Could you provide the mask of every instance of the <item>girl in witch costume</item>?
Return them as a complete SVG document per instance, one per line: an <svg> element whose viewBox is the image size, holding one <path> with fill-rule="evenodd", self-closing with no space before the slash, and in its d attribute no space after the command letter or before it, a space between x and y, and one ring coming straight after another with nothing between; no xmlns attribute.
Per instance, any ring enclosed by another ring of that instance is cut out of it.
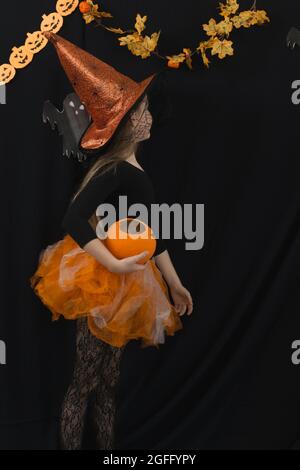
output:
<svg viewBox="0 0 300 470"><path fill-rule="evenodd" d="M63 402L60 425L62 448L72 450L80 449L87 405L91 401L97 441L99 449L112 449L114 433L115 395L122 352L127 342L138 338L143 346L157 346L163 343L166 335L172 335L182 327L181 315L191 313L193 308L191 295L181 283L162 240L158 238L154 256L145 263L141 263L147 252L121 259L117 259L97 236L96 227L98 221L95 217L97 208L104 202L112 204L116 209L118 219L118 201L120 196L127 196L128 206L135 203L142 203L150 210L155 200L151 181L136 159L138 143L149 138L152 120L148 107L148 91L157 76L153 75L139 83L122 74L107 64L53 33L44 33L55 47L62 65L77 94L91 116L92 122L81 137L79 146L81 151L95 160L82 182L68 209L63 222L67 235L61 240L45 249L41 255L38 268L31 280L32 287L51 312L54 320L61 316L77 321L76 358L72 381L67 391Z"/></svg>

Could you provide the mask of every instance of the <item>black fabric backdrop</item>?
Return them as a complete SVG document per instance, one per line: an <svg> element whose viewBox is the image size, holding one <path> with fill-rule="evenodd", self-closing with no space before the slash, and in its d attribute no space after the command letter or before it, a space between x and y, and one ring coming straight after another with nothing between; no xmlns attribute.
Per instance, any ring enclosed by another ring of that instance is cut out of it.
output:
<svg viewBox="0 0 300 470"><path fill-rule="evenodd" d="M135 341L129 344L124 354L118 398L117 448L125 449L300 449L300 368L291 364L291 342L300 338L299 241L299 186L300 164L299 143L300 109L291 103L291 82L300 78L300 48L291 53L285 46L285 38L290 25L300 26L300 7L296 1L272 2L260 0L258 7L267 8L272 20L271 25L234 32L236 55L223 61L214 60L208 71L199 66L193 74L185 69L167 72L166 82L173 109L171 119L153 129L153 138L144 147L141 161L154 180L160 199L168 202L205 203L205 247L199 252L184 251L184 241L169 241L168 248L185 285L192 291L195 304L193 316L184 318L184 329L159 349L141 349ZM0 366L0 449L57 449L57 418L62 397L71 374L74 355L74 323L62 321L51 323L50 315L31 291L28 280L35 268L40 250L62 236L60 222L82 170L78 164L61 158L61 139L40 121L43 101L49 99L59 106L71 88L58 64L54 49L50 46L8 86L7 104L0 107L1 125L1 297L0 338L7 343L7 366ZM115 0L102 2L104 8L115 14L120 25L131 26L136 12L149 15L149 32L162 28L161 51L167 53L196 44L202 34L200 25L216 14L217 1L138 1L123 2ZM66 20L61 34L139 80L163 66L155 59L141 61L116 44L116 37L92 27L84 30L80 15L76 14ZM22 44L26 32L37 29L40 15L53 10L54 0L29 1L3 5L0 19L1 61L5 61L12 44ZM251 1L241 0L242 7L250 7ZM88 435L86 447L93 447Z"/></svg>

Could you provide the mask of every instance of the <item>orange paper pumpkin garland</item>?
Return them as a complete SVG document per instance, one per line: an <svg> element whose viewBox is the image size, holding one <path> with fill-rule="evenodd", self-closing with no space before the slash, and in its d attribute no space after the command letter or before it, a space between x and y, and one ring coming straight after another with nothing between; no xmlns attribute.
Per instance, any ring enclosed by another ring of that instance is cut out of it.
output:
<svg viewBox="0 0 300 470"><path fill-rule="evenodd" d="M43 32L49 31L55 33L59 32L64 23L64 17L72 14L77 8L79 4L79 0L58 0L56 4L56 11L49 14L43 14L40 26L40 30L31 33L27 33L27 37L24 44L18 47L16 46L13 47L9 58L9 63L0 65L0 86L11 82L15 77L17 70L22 69L29 65L32 61L35 54L39 53L47 45L48 41Z"/></svg>

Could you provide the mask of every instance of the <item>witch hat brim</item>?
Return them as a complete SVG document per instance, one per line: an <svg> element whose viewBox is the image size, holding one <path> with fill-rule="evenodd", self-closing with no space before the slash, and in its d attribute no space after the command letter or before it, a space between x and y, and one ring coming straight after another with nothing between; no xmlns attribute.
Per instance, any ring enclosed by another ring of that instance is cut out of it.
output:
<svg viewBox="0 0 300 470"><path fill-rule="evenodd" d="M81 151L87 154L101 153L106 150L116 132L132 110L143 98L159 74L155 73L141 82L137 82L116 70L115 68L54 33L44 33L48 40L54 44L60 61L75 91L91 116L92 122L81 137L79 145Z"/></svg>

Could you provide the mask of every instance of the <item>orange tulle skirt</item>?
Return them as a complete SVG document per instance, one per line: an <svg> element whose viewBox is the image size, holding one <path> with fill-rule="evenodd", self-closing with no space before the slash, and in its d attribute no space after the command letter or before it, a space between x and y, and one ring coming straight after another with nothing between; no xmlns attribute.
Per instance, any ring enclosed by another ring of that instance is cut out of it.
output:
<svg viewBox="0 0 300 470"><path fill-rule="evenodd" d="M121 347L133 339L140 339L143 346L159 345L165 342L165 335L173 335L178 330L182 328L182 323L180 318L169 298L166 284L160 272L152 260L148 261L144 270L125 274L112 273L77 245L78 244L67 234L63 239L53 245L48 246L41 254L38 268L31 280L31 285L35 292L52 313L53 320L57 320L61 315L66 319L73 320L83 317L87 317L89 329L99 339L116 347Z"/></svg>

